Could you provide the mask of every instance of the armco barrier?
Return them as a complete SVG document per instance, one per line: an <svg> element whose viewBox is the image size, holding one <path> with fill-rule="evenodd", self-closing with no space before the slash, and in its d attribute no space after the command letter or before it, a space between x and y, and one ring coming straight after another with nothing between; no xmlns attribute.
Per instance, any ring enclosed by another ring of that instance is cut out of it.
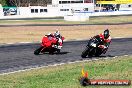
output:
<svg viewBox="0 0 132 88"><path fill-rule="evenodd" d="M114 15L132 15L132 10L123 10L119 11L115 11L103 12L79 12L72 14L75 15L79 15L92 16L101 16Z"/></svg>
<svg viewBox="0 0 132 88"><path fill-rule="evenodd" d="M118 11L104 12L77 12L71 15L64 16L64 20L69 21L84 21L89 20L89 17L92 16L105 16L118 15L132 15L132 11L130 9L129 11L127 10L123 11Z"/></svg>
<svg viewBox="0 0 132 88"><path fill-rule="evenodd" d="M69 20L74 21L84 21L88 20L90 16L101 16L116 15L132 15L132 10L124 10L126 11L121 10L123 11L118 11L104 12L81 12L73 13L71 17L71 15L69 16L64 16L64 20L71 21ZM26 18L30 18L39 17L37 18L42 17L58 17L56 16L42 15L38 15L40 14L36 15L33 15L29 16L31 15L27 16L18 15L4 16L0 16L0 19L13 19Z"/></svg>

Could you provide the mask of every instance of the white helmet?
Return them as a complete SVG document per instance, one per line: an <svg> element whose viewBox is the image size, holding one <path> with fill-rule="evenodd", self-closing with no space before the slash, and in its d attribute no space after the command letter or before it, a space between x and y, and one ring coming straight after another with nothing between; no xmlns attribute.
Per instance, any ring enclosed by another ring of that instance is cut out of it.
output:
<svg viewBox="0 0 132 88"><path fill-rule="evenodd" d="M55 37L59 37L60 39L61 35L60 37L60 32L58 30L54 33Z"/></svg>
<svg viewBox="0 0 132 88"><path fill-rule="evenodd" d="M47 36L53 36L53 34L52 33L48 33Z"/></svg>

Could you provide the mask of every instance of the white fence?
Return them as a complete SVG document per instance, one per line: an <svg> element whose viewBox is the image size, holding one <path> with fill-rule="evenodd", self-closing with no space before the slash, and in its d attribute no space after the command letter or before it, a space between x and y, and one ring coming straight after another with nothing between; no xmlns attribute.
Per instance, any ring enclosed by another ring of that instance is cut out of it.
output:
<svg viewBox="0 0 132 88"><path fill-rule="evenodd" d="M67 20L71 21L69 20L74 21L80 21L78 20L82 21L80 20L84 21L89 20L87 19L91 16L103 16L118 15L132 15L132 10L128 10L130 11L119 11L105 12L89 12L85 13L87 12L83 12L73 13L71 16L71 13L69 17L68 15L63 17L66 18L63 20L66 20L69 21ZM13 15L9 16L0 16L0 19L10 19L25 18L30 18L39 17L37 18L41 17L45 17L42 15L38 15L26 16L22 15L24 16L20 15ZM47 17L50 17L49 14ZM51 16L54 17L58 17L56 16ZM46 15L44 16L46 17Z"/></svg>

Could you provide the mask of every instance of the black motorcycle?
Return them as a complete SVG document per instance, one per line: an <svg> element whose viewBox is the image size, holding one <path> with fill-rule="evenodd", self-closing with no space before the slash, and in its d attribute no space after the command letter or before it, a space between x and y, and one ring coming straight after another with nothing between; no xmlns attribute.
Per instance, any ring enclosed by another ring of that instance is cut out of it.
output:
<svg viewBox="0 0 132 88"><path fill-rule="evenodd" d="M103 46L102 48L103 44L102 38L101 40L99 36L97 36L92 38L91 38L88 43L85 49L82 53L81 56L82 58L86 58L87 56L90 57L95 56L99 56L103 53L107 53L106 52L108 48L106 47L104 48Z"/></svg>

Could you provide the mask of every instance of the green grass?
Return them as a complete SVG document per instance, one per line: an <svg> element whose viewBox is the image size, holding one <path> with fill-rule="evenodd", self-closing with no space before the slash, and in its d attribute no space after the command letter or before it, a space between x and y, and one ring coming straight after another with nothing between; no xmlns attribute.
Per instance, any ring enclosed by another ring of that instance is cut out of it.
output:
<svg viewBox="0 0 132 88"><path fill-rule="evenodd" d="M0 24L4 24L8 23L12 24L17 23L28 23L26 22L31 23L29 22L33 23L31 22L40 23L46 24L44 23L53 24L58 24L56 23L61 24L105 24L103 23L107 24L105 23L109 24L122 23L132 22L132 16L128 15L130 16L111 16L97 17L90 17L89 21L81 22L74 22L70 21L72 22L66 21L65 21L62 19L57 19L51 20L53 19L49 20L46 20L48 19L44 20L40 19L30 20L0 20Z"/></svg>
<svg viewBox="0 0 132 88"><path fill-rule="evenodd" d="M129 56L125 57L118 57L113 59L105 60L93 61L76 63L72 64L67 64L59 66L53 66L37 69L32 70L28 71L15 73L6 75L0 75L0 88L82 88L84 87L80 86L78 79L81 75L81 70L83 65L86 72L87 71L88 71L90 80L91 79L126 79L131 80L132 78L132 56ZM132 88L132 84L131 86L120 86L117 87L119 88ZM97 88L112 88L109 86L97 86ZM87 88L95 88L95 86L91 86ZM112 86L113 87L116 88L117 86Z"/></svg>

